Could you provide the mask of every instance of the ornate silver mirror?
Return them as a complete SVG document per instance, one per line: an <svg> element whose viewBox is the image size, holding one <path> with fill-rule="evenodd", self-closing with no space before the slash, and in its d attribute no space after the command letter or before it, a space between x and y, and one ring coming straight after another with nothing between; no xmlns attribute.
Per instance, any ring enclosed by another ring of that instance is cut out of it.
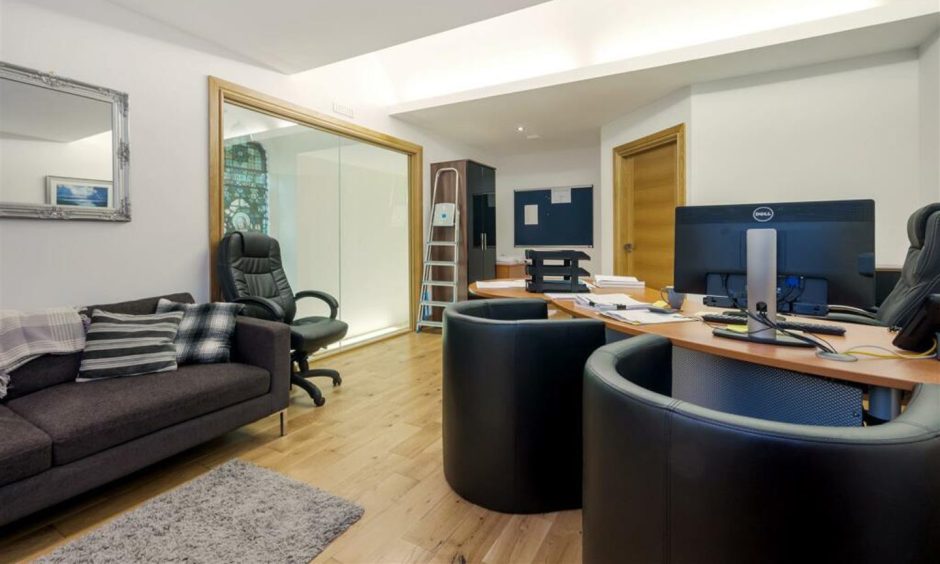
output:
<svg viewBox="0 0 940 564"><path fill-rule="evenodd" d="M129 155L126 94L22 67L0 62L0 218L73 219L112 221L129 221L131 217L128 185Z"/></svg>

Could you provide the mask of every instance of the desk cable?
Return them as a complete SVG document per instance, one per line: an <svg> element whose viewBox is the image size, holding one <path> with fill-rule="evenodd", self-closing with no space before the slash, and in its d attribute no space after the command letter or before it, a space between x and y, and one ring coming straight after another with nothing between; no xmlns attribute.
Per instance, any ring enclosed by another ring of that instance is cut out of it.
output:
<svg viewBox="0 0 940 564"><path fill-rule="evenodd" d="M757 315L752 314L747 308L741 306L733 292L729 291L728 296L731 300L734 307L743 313L749 318L757 321L773 329L793 338L810 344L825 353L832 355L838 355L840 354L834 346L826 340L821 337L798 333L780 327L775 320L771 320L766 314L766 312L762 312ZM752 334L749 330L748 335Z"/></svg>
<svg viewBox="0 0 940 564"><path fill-rule="evenodd" d="M874 359L924 360L922 359L937 359L938 342L935 338L930 349L922 353L911 354L895 352L885 347L874 345L859 345L846 350L843 354L868 356ZM881 353L864 351L858 349L872 349L885 351Z"/></svg>
<svg viewBox="0 0 940 564"><path fill-rule="evenodd" d="M830 342L819 336L796 333L779 327L777 323L769 318L766 314L754 315L746 308L742 307L733 293L729 289L727 296L732 302L734 308L744 313L748 318L753 319L793 338L812 344L818 349L816 353L822 352L828 355L836 355L845 360L850 360L843 357L857 357L862 356L874 359L919 360L936 359L938 350L938 340L934 338L932 347L928 351L914 354L900 353L878 345L858 345L850 348L840 353ZM703 323L712 328L720 328L722 327L700 318ZM660 296L664 298L664 289L660 289ZM863 349L870 349L883 352L871 352Z"/></svg>

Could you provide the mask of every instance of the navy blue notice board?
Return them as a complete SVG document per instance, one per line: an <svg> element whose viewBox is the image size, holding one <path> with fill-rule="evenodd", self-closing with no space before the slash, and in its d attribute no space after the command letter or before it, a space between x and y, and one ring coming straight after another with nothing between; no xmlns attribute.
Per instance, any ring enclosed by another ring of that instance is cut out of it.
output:
<svg viewBox="0 0 940 564"><path fill-rule="evenodd" d="M568 188L554 188L531 190L519 190L514 192L514 246L519 247L567 245L574 246L593 246L593 186L575 186ZM552 203L552 191L562 191L556 194L556 200L566 200L564 191L570 190L570 203Z"/></svg>

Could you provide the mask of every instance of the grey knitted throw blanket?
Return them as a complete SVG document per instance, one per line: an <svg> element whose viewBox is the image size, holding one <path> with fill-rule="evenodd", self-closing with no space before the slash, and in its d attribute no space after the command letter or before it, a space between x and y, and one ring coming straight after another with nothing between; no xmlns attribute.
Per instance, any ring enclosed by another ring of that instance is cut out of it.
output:
<svg viewBox="0 0 940 564"><path fill-rule="evenodd" d="M45 354L69 354L83 350L85 343L85 334L81 319L77 311L68 307L60 307L31 312L24 312L13 310L0 310L0 399L6 396L8 386L10 382L9 373L36 358Z"/></svg>

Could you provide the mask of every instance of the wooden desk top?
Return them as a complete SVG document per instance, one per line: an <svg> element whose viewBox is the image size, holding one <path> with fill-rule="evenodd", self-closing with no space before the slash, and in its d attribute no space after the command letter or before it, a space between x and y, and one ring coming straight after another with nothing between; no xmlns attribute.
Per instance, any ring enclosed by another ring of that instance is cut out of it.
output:
<svg viewBox="0 0 940 564"><path fill-rule="evenodd" d="M468 288L473 294L487 298L539 298L547 300L559 309L577 317L600 319L610 329L632 335L651 333L667 337L677 346L738 360L825 377L890 388L909 390L919 383L940 384L940 362L933 360L878 359L861 356L857 362L844 362L822 359L816 356L814 349L776 346L722 338L712 335L712 328L700 321L651 325L632 325L616 321L588 308L579 307L571 300L553 300L541 294L530 293L521 288L479 289L475 283ZM862 345L876 345L904 353L891 345L894 335L885 328L861 325L832 323L846 327L845 336L821 335L839 351ZM597 293L624 293L642 301L651 302L661 299L657 290L596 289ZM693 314L699 311L722 311L687 301L681 311L686 314ZM828 323L824 321L810 320L814 323Z"/></svg>

